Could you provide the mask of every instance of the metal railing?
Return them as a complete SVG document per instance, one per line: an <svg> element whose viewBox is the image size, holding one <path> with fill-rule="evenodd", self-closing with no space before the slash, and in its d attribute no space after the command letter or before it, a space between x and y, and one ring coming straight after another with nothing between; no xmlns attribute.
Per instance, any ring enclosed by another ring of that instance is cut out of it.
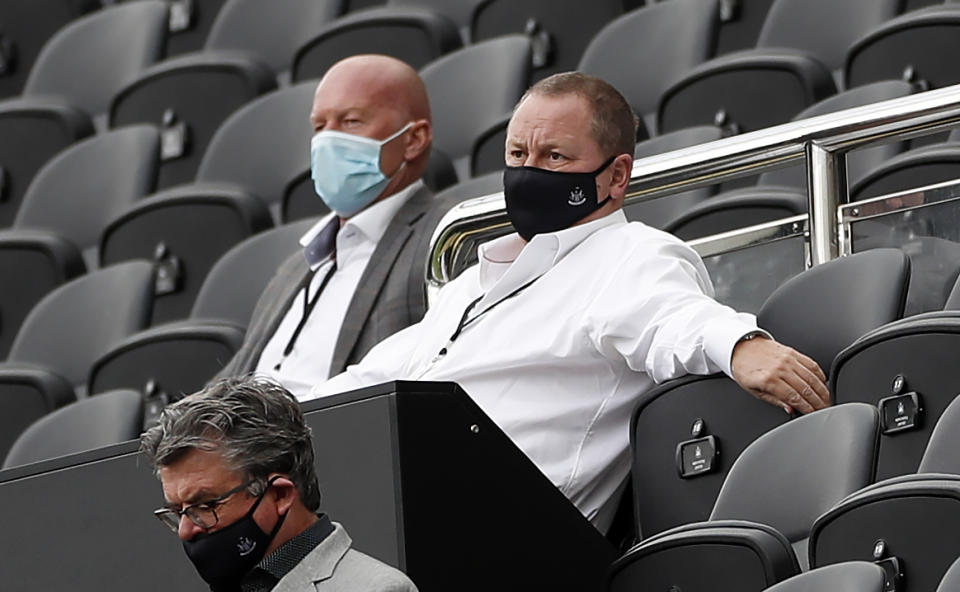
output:
<svg viewBox="0 0 960 592"><path fill-rule="evenodd" d="M803 225L805 216L701 239L689 243L702 254L743 248L771 232L781 237L786 227L796 231L805 225L809 236L810 265L816 265L849 252L840 222L839 207L847 202L846 154L852 150L875 144L925 135L960 125L960 84L773 127L635 161L625 201L627 205L730 180L805 161L807 165L809 218ZM467 200L455 207L442 218L432 238L430 262L426 279L429 293L433 293L460 271L478 244L510 231L502 193Z"/></svg>

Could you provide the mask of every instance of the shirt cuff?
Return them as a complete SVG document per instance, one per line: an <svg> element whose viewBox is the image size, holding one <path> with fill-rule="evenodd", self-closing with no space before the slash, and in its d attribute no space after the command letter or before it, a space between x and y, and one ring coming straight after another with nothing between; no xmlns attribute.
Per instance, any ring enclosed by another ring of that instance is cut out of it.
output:
<svg viewBox="0 0 960 592"><path fill-rule="evenodd" d="M703 340L703 346L708 358L724 373L732 379L732 357L734 348L743 338L755 333L772 338L769 333L757 327L755 315L745 313L738 313L730 317L713 321L705 330Z"/></svg>

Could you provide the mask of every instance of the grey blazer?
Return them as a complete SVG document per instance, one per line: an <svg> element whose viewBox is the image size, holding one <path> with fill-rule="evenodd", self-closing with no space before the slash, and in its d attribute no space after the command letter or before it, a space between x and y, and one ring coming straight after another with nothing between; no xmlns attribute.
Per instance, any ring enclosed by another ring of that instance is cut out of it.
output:
<svg viewBox="0 0 960 592"><path fill-rule="evenodd" d="M334 523L335 530L273 587L273 592L417 592L417 588L407 576L398 570L351 548L352 540L340 524Z"/></svg>
<svg viewBox="0 0 960 592"><path fill-rule="evenodd" d="M349 364L358 362L372 347L390 335L419 321L426 312L425 277L430 239L434 228L446 209L433 200L433 194L424 187L411 196L390 223L379 241L349 305L335 346L330 375L340 374ZM254 311L241 348L220 372L217 377L242 375L253 371L265 346L276 330L307 277L309 268L303 253L298 251L281 266L262 294Z"/></svg>

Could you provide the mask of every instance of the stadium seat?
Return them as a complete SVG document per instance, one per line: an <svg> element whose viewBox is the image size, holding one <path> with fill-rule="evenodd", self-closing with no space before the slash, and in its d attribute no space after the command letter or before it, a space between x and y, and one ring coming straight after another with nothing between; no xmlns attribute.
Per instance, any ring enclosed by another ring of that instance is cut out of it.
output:
<svg viewBox="0 0 960 592"><path fill-rule="evenodd" d="M817 569L797 575L787 580L768 588L768 592L824 592L828 590L838 592L888 592L885 586L885 573L881 567L867 562L845 562Z"/></svg>
<svg viewBox="0 0 960 592"><path fill-rule="evenodd" d="M754 130L789 121L802 110L836 92L836 87L831 72L842 67L847 48L866 31L898 13L900 0L775 0L770 8L759 36L756 49L737 52L704 63L687 74L664 93L658 111L658 129L664 131L686 126L712 122L725 127L732 133Z"/></svg>
<svg viewBox="0 0 960 592"><path fill-rule="evenodd" d="M200 389L233 355L241 345L244 332L261 293L280 265L299 248L299 239L317 220L305 220L258 234L238 244L217 261L205 280L187 320L165 324L134 334L118 343L95 362L90 373L88 391L94 393L120 388L132 388L148 394L148 407L159 407L180 396ZM148 415L155 415L158 409L150 409Z"/></svg>
<svg viewBox="0 0 960 592"><path fill-rule="evenodd" d="M915 89L910 83L899 80L887 80L868 84L842 92L827 98L805 109L794 117L792 121L797 121L912 94ZM906 142L896 142L873 147L866 148L849 153L847 157L847 176L851 185L862 178L871 170L881 165L901 152L906 148ZM807 181L806 166L801 165L778 169L762 174L758 180L758 185L768 185L794 187L806 191Z"/></svg>
<svg viewBox="0 0 960 592"><path fill-rule="evenodd" d="M681 74L712 57L716 39L719 13L718 4L715 0L670 0L629 12L606 25L591 40L577 66L578 70L598 77L612 84L627 98L636 113L642 117L655 112L660 97L670 84Z"/></svg>
<svg viewBox="0 0 960 592"><path fill-rule="evenodd" d="M938 586L937 592L956 592L960 591L960 558L957 559L947 571Z"/></svg>
<svg viewBox="0 0 960 592"><path fill-rule="evenodd" d="M241 241L272 226L272 219L266 205L259 198L230 186L196 184L174 187L139 201L114 218L103 231L100 248L101 267L131 259L154 260L158 270L151 325L186 317L209 270L221 255Z"/></svg>
<svg viewBox="0 0 960 592"><path fill-rule="evenodd" d="M730 190L716 195L677 212L663 224L663 228L684 240L690 240L806 213L808 199L804 193L792 187L757 186Z"/></svg>
<svg viewBox="0 0 960 592"><path fill-rule="evenodd" d="M918 85L922 89L942 88L960 82L960 77L950 57L960 50L960 6L946 4L908 13L872 28L851 45L847 57L844 74L847 87L854 87L878 80L903 79Z"/></svg>
<svg viewBox="0 0 960 592"><path fill-rule="evenodd" d="M140 123L148 123L162 128L161 165L157 182L158 189L193 180L204 152L215 131L228 116L242 106L261 95L276 88L274 73L266 67L241 55L211 54L201 53L184 56L159 63L141 73L115 96L110 108L109 125L114 128Z"/></svg>
<svg viewBox="0 0 960 592"><path fill-rule="evenodd" d="M168 16L167 4L158 0L145 0L123 4L96 12L76 20L59 31L44 45L31 70L24 87L23 96L55 98L95 117L105 114L112 97L127 82L145 68L162 57Z"/></svg>
<svg viewBox="0 0 960 592"><path fill-rule="evenodd" d="M689 376L663 383L643 397L635 409L631 421L632 478L634 507L637 531L644 538L684 524L707 520L728 471L741 452L759 436L791 419L783 410L758 399L743 390L731 379L724 375ZM714 452L701 467L682 469L683 457L677 454L684 446L689 449L695 441L706 439Z"/></svg>
<svg viewBox="0 0 960 592"><path fill-rule="evenodd" d="M462 201L473 198L503 192L502 171L495 171L480 176L474 177L463 182L454 185L440 192L435 196L437 201L444 200Z"/></svg>
<svg viewBox="0 0 960 592"><path fill-rule="evenodd" d="M403 7L418 7L430 10L447 18L453 22L461 32L464 41L469 41L471 19L476 7L486 0L387 0L386 4L390 6Z"/></svg>
<svg viewBox="0 0 960 592"><path fill-rule="evenodd" d="M830 261L812 268L786 282L771 294L760 310L757 318L759 326L768 331L779 341L804 353L818 363L825 374L829 374L832 363L837 354L869 331L900 318L903 313L910 272L909 258L898 249L875 249Z"/></svg>
<svg viewBox="0 0 960 592"><path fill-rule="evenodd" d="M347 7L346 0L264 0L226 0L210 30L204 50L208 52L217 52L225 50L241 52L266 65L279 75L290 69L296 50L313 38L320 29L344 13Z"/></svg>
<svg viewBox="0 0 960 592"><path fill-rule="evenodd" d="M810 566L817 567L845 561L861 560L878 562L888 574L889 589L901 592L917 592L935 590L948 569L960 555L960 540L955 536L960 524L960 476L941 474L919 474L889 479L865 488L847 497L819 518L812 528L809 544Z"/></svg>
<svg viewBox="0 0 960 592"><path fill-rule="evenodd" d="M6 361L0 366L0 455L5 456L14 439L28 425L44 414L85 395L87 375L94 360L120 339L146 327L152 301L153 268L148 262L136 261L93 272L63 285L46 295L31 311L23 323L13 343Z"/></svg>
<svg viewBox="0 0 960 592"><path fill-rule="evenodd" d="M603 0L587 3L576 0L488 0L476 6L471 25L471 41L475 43L510 34L526 33L533 40L534 48L532 55L535 80L553 73L575 69L585 49L595 34L605 25L623 13L623 0Z"/></svg>
<svg viewBox="0 0 960 592"><path fill-rule="evenodd" d="M618 592L640 588L669 590L674 585L687 592L722 590L761 590L800 571L795 551L804 553L808 530L818 516L844 497L872 481L878 429L876 410L868 405L852 404L828 408L797 418L762 435L744 450L728 473L708 521L681 526L642 541L612 565L609 590ZM693 469L712 451L703 443L692 443L678 452L685 467Z"/></svg>
<svg viewBox="0 0 960 592"><path fill-rule="evenodd" d="M851 201L855 201L897 193L960 178L960 133L954 132L949 136L950 141L924 146L903 152L890 158L884 162L878 163L864 174L859 180L851 185L850 193Z"/></svg>
<svg viewBox="0 0 960 592"><path fill-rule="evenodd" d="M720 3L720 26L716 54L721 55L755 47L761 29L773 0L737 0L732 2L728 1ZM643 0L635 0L638 4Z"/></svg>
<svg viewBox="0 0 960 592"><path fill-rule="evenodd" d="M512 110L529 83L531 46L528 37L513 35L478 43L448 54L429 64L419 72L426 85L432 109L435 147L451 158L460 179L472 177L470 169L471 156L483 148L479 142L485 138L494 146L497 142L484 135L494 128L504 128ZM499 146L502 155L503 142Z"/></svg>
<svg viewBox="0 0 960 592"><path fill-rule="evenodd" d="M877 474L880 479L916 472L938 420L956 395L957 371L950 351L960 342L960 314L950 311L909 317L883 326L863 336L837 356L831 378L831 389L837 402L859 401L878 406L884 424L879 453ZM950 424L949 418L939 430L943 439ZM923 472L953 472L930 467Z"/></svg>
<svg viewBox="0 0 960 592"><path fill-rule="evenodd" d="M20 94L28 74L44 43L65 25L83 14L99 8L101 3L97 0L61 0L41 2L34 0L6 0L0 4L0 99L12 97Z"/></svg>
<svg viewBox="0 0 960 592"><path fill-rule="evenodd" d="M695 189L643 202L626 205L623 211L630 221L636 220L657 228L663 228L671 221L716 193L715 185ZM634 154L636 160L713 141L722 138L721 130L713 126L699 126L677 130L636 143Z"/></svg>
<svg viewBox="0 0 960 592"><path fill-rule="evenodd" d="M169 57L201 50L221 8L227 0L167 0L170 4L170 16L168 26L168 37L166 47L166 56Z"/></svg>
<svg viewBox="0 0 960 592"><path fill-rule="evenodd" d="M292 81L320 79L330 66L342 59L357 54L384 54L400 59L418 70L438 57L462 47L460 34L455 24L443 15L425 9L396 7L385 7L350 14L332 22L317 33L315 37L297 51L291 73Z"/></svg>
<svg viewBox="0 0 960 592"><path fill-rule="evenodd" d="M955 395L937 419L919 464L917 472L922 473L943 473L960 475L960 460L956 454L956 447L960 438L960 397ZM932 415L924 409L924 415ZM930 417L926 423L933 423Z"/></svg>
<svg viewBox="0 0 960 592"><path fill-rule="evenodd" d="M281 206L280 219L285 222L320 216L330 212L316 191L309 167L308 169L292 180L286 189ZM422 178L425 185L435 193L452 186L457 183L457 174L451 161L442 151L432 148L427 167Z"/></svg>
<svg viewBox="0 0 960 592"><path fill-rule="evenodd" d="M68 404L40 418L20 434L9 451L3 464L4 468L42 461L136 439L142 430L143 399L139 393L129 390L115 390Z"/></svg>
<svg viewBox="0 0 960 592"><path fill-rule="evenodd" d="M35 99L23 101L13 100L0 103L0 229L12 224L25 192L37 171L57 153L79 140L92 134L94 130L91 119L83 112L55 101Z"/></svg>

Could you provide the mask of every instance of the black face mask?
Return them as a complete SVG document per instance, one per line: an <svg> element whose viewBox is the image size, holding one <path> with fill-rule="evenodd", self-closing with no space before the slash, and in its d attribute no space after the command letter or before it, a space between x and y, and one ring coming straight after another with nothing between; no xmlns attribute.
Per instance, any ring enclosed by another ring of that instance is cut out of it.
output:
<svg viewBox="0 0 960 592"><path fill-rule="evenodd" d="M515 229L527 241L537 234L553 232L567 228L602 207L610 200L610 195L598 203L595 180L615 159L615 155L594 171L579 173L554 171L532 167L506 167L503 176L504 193L507 213Z"/></svg>
<svg viewBox="0 0 960 592"><path fill-rule="evenodd" d="M280 516L276 525L269 534L262 531L253 518L253 514L269 488L271 481L247 513L237 521L215 532L198 535L191 540L182 543L187 555L201 576L209 585L213 592L238 591L242 577L260 562L272 540L283 524L286 514Z"/></svg>

